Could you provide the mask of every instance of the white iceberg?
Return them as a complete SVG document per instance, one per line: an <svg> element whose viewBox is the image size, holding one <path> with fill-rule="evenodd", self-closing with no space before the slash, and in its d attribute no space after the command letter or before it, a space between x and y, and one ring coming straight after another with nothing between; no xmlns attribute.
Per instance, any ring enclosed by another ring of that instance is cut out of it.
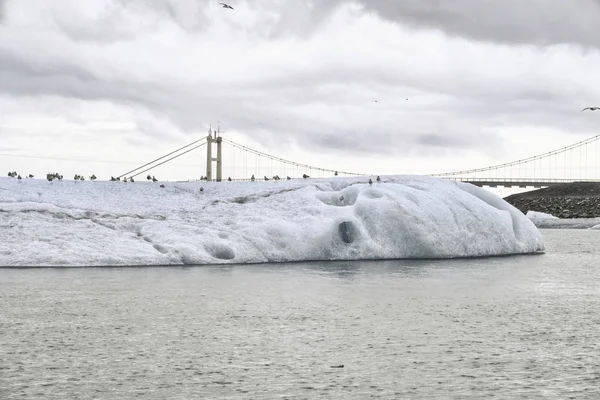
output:
<svg viewBox="0 0 600 400"><path fill-rule="evenodd" d="M547 213L533 211L529 210L525 215L540 229L600 229L600 218L580 218L562 219Z"/></svg>
<svg viewBox="0 0 600 400"><path fill-rule="evenodd" d="M474 257L544 252L542 236L533 223L515 208L494 194L469 184L419 176L394 176L369 185L366 178L344 178L275 182L165 182L162 189L159 182L112 182L21 180L0 177L0 266L76 266L250 263L331 260Z"/></svg>
<svg viewBox="0 0 600 400"><path fill-rule="evenodd" d="M536 221L547 220L558 220L559 218L551 214L547 213L539 212L529 210L526 214L527 217L534 222Z"/></svg>

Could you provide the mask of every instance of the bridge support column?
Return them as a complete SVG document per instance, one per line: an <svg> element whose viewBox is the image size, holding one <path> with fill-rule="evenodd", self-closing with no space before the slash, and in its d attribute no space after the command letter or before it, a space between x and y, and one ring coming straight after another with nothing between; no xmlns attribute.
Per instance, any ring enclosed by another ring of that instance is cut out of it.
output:
<svg viewBox="0 0 600 400"><path fill-rule="evenodd" d="M209 133L207 137L207 152L206 173L206 177L207 181L213 181L212 170L212 162L216 160L217 166L216 177L216 181L221 182L222 180L222 137L217 135L217 131L214 132L214 137L212 129L209 129ZM213 143L217 143L217 157L215 158L212 157L212 147Z"/></svg>
<svg viewBox="0 0 600 400"><path fill-rule="evenodd" d="M221 182L222 180L222 137L220 136L216 138L217 148L217 156L216 160L217 164L217 173L216 171L217 176L216 178L217 182Z"/></svg>
<svg viewBox="0 0 600 400"><path fill-rule="evenodd" d="M209 129L209 133L207 137L207 149L206 170L206 177L207 181L212 181L212 144L213 142L212 131L213 130Z"/></svg>

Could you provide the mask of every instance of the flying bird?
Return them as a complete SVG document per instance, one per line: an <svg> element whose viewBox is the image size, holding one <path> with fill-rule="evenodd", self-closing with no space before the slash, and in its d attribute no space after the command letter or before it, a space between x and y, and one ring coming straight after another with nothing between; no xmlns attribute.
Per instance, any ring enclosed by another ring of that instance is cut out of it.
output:
<svg viewBox="0 0 600 400"><path fill-rule="evenodd" d="M591 110L593 111L600 110L600 107L587 107L583 109L580 111Z"/></svg>
<svg viewBox="0 0 600 400"><path fill-rule="evenodd" d="M226 8L234 10L235 9L231 6L225 3L220 3L218 4L222 5L223 8Z"/></svg>

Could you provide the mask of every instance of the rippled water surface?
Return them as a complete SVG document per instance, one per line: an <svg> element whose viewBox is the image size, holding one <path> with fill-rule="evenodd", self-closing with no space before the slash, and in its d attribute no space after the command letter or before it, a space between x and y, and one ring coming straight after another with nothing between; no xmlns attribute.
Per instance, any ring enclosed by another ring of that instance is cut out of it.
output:
<svg viewBox="0 0 600 400"><path fill-rule="evenodd" d="M548 251L545 255L442 261L334 262L295 264L181 268L0 269L0 399L115 399L120 398L165 399L381 398L440 399L526 398L563 399L600 399L600 230L543 230Z"/></svg>

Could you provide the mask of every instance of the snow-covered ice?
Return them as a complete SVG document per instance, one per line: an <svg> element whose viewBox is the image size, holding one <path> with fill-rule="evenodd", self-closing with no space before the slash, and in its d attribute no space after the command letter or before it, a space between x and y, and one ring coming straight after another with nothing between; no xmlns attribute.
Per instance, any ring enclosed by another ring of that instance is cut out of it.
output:
<svg viewBox="0 0 600 400"><path fill-rule="evenodd" d="M534 211L529 210L531 211L527 211L526 215L537 227L538 223L541 223L551 220L551 221L555 221L559 220L559 218L553 215L546 213Z"/></svg>
<svg viewBox="0 0 600 400"><path fill-rule="evenodd" d="M600 229L600 218L582 218L562 219L547 213L531 211L527 211L526 215L538 228L543 229Z"/></svg>
<svg viewBox="0 0 600 400"><path fill-rule="evenodd" d="M252 263L318 260L335 260L472 257L542 252L544 248L541 234L529 219L495 194L468 184L418 176L394 176L384 178L382 183L367 184L368 178L344 178L275 182L164 182L165 188L160 187L161 182L114 182L22 180L0 177L0 266L69 266Z"/></svg>

